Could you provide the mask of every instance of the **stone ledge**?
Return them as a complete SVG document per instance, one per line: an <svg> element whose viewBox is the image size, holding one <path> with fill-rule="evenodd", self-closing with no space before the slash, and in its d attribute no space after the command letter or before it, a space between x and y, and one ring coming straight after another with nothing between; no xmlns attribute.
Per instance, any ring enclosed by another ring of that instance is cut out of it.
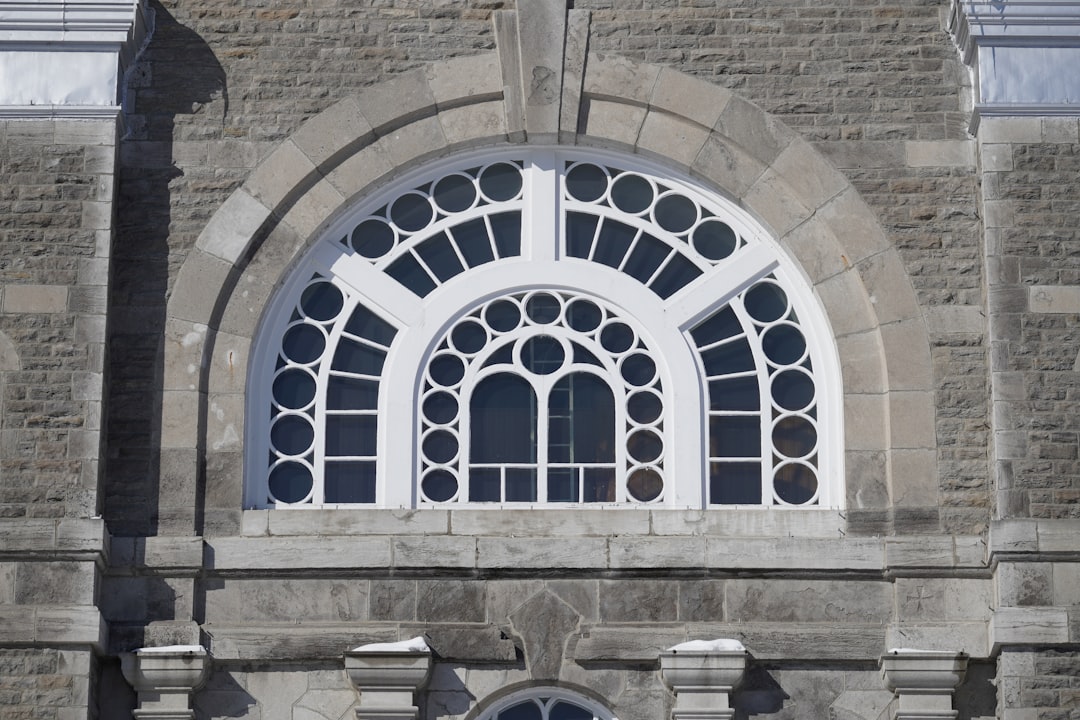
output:
<svg viewBox="0 0 1080 720"><path fill-rule="evenodd" d="M992 558L998 554L1007 553L1011 554L1020 553L1030 554L1037 556L1045 553L1080 557L1080 544L1077 540L1080 535L1080 519L1038 519L1018 518L994 521L991 525L988 548Z"/></svg>
<svg viewBox="0 0 1080 720"><path fill-rule="evenodd" d="M1047 607L1022 607L1000 608L995 611L989 627L989 642L993 651L997 653L1003 645L1020 645L1024 646L1050 644L1064 644L1070 642L1069 613L1065 607Z"/></svg>
<svg viewBox="0 0 1080 720"><path fill-rule="evenodd" d="M84 559L86 555L100 556L103 560L107 555L109 541L103 519L39 519L5 518L0 520L0 536L4 539L0 551L0 557L18 557L23 558L27 555L38 556L50 559L61 559L65 558Z"/></svg>
<svg viewBox="0 0 1080 720"><path fill-rule="evenodd" d="M92 645L96 647L104 647L107 634L107 627L96 607L87 606L40 605L36 606L14 605L0 605L0 644Z"/></svg>
<svg viewBox="0 0 1080 720"><path fill-rule="evenodd" d="M143 569L174 571L196 571L203 567L203 539L199 537L175 537L161 536L141 538L113 538L111 546L110 564L114 567L133 567Z"/></svg>

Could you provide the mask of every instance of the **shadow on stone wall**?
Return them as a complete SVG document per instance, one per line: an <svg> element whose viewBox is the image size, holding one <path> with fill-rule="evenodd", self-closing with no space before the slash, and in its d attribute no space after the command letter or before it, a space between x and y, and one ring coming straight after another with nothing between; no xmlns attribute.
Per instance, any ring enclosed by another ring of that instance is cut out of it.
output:
<svg viewBox="0 0 1080 720"><path fill-rule="evenodd" d="M184 258L173 253L193 245L203 219L185 208L190 217L175 217L175 189L188 189L193 182L177 164L174 143L180 124L193 135L219 137L228 105L226 74L209 46L196 32L178 22L160 3L154 1L155 29L150 43L129 79L130 114L125 117L127 132L120 149L117 232L112 255L107 396L107 443L103 514L113 535L155 535L167 509L160 507L159 487L167 482L172 490L188 488L191 495L198 492L197 478L182 470L167 478L170 469L161 457L161 397L166 306L171 272ZM222 105L221 121L177 122L179 117L214 112ZM188 512L202 502L192 502Z"/></svg>

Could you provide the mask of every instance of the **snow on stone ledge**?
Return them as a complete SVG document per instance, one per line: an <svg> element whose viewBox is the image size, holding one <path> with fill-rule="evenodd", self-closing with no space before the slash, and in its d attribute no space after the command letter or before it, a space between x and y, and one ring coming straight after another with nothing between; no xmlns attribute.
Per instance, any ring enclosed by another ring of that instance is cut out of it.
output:
<svg viewBox="0 0 1080 720"><path fill-rule="evenodd" d="M890 648L887 652L890 654L901 655L910 654L933 655L955 655L958 653L951 651L918 649L910 648Z"/></svg>
<svg viewBox="0 0 1080 720"><path fill-rule="evenodd" d="M424 637L418 636L409 640L392 643L377 643L369 644L353 648L352 652L389 653L405 653L428 652L430 649Z"/></svg>
<svg viewBox="0 0 1080 720"><path fill-rule="evenodd" d="M204 647L200 645L173 645L171 646L161 646L140 648L136 652L140 654L167 653L175 654L178 653L206 653Z"/></svg>
<svg viewBox="0 0 1080 720"><path fill-rule="evenodd" d="M713 640L697 640L681 643L670 648L667 650L675 653L682 652L745 652L745 647L738 641L734 639L715 639Z"/></svg>

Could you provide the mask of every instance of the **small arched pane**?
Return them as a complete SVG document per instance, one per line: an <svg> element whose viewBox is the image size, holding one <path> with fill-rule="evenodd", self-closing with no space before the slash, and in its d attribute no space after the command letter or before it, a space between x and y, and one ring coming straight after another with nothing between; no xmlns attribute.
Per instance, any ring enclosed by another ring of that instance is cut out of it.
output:
<svg viewBox="0 0 1080 720"><path fill-rule="evenodd" d="M506 373L499 373L486 378L478 383L470 399L470 461L474 464L503 463L536 463L537 410L535 393L527 381L520 377Z"/></svg>
<svg viewBox="0 0 1080 720"><path fill-rule="evenodd" d="M559 380L552 389L549 399L549 461L556 463L613 463L615 459L615 402L611 389L606 382L594 375L583 373L574 373Z"/></svg>

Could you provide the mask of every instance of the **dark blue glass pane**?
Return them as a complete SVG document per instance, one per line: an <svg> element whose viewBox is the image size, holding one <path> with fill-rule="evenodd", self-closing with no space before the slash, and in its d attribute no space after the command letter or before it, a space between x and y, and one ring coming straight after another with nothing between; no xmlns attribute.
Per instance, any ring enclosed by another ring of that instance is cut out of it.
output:
<svg viewBox="0 0 1080 720"><path fill-rule="evenodd" d="M531 296L526 303L526 312L530 319L539 324L549 324L553 322L558 318L561 311L561 303L555 296L548 293L538 293Z"/></svg>
<svg viewBox="0 0 1080 720"><path fill-rule="evenodd" d="M747 311L752 317L760 322L771 322L781 318L787 313L788 307L787 297L783 290L773 283L763 282L750 289L744 297L744 304Z"/></svg>
<svg viewBox="0 0 1080 720"><path fill-rule="evenodd" d="M322 354L325 348L326 341L322 331L310 324L300 324L287 329L282 341L282 352L289 359L296 363L307 364L317 360Z"/></svg>
<svg viewBox="0 0 1080 720"><path fill-rule="evenodd" d="M484 312L484 317L489 326L497 332L507 332L516 328L521 323L521 312L516 303L508 300L498 300L490 305Z"/></svg>
<svg viewBox="0 0 1080 720"><path fill-rule="evenodd" d="M405 287L420 297L424 297L436 287L436 283L411 254L405 254L397 259L386 268L386 272Z"/></svg>
<svg viewBox="0 0 1080 720"><path fill-rule="evenodd" d="M506 494L505 501L510 502L535 502L537 498L536 470L531 468L507 468L506 473Z"/></svg>
<svg viewBox="0 0 1080 720"><path fill-rule="evenodd" d="M332 456L372 456L376 454L377 418L373 415L327 415L326 420L326 454Z"/></svg>
<svg viewBox="0 0 1080 720"><path fill-rule="evenodd" d="M547 484L548 488L548 502L578 502L579 498L577 474L576 468L553 468L548 470Z"/></svg>
<svg viewBox="0 0 1080 720"><path fill-rule="evenodd" d="M781 324L770 328L762 335L762 347L767 357L774 363L778 365L788 365L796 363L804 355L806 348L805 338L799 329L791 325Z"/></svg>
<svg viewBox="0 0 1080 720"><path fill-rule="evenodd" d="M601 379L589 373L573 373L559 380L552 389L549 398L549 457L552 462L563 463L598 463L615 462L615 401L610 387Z"/></svg>
<svg viewBox="0 0 1080 720"><path fill-rule="evenodd" d="M327 321L336 317L341 310L344 300L341 291L329 282L316 282L308 286L301 295L300 305L306 315L311 318L320 321Z"/></svg>
<svg viewBox="0 0 1080 720"><path fill-rule="evenodd" d="M661 298L667 298L702 274L701 270L688 259L680 255L675 255L660 273L656 280L649 286Z"/></svg>
<svg viewBox="0 0 1080 720"><path fill-rule="evenodd" d="M612 322L603 328L600 334L601 345L610 352L618 354L624 352L632 347L635 337L633 330L627 324L620 322Z"/></svg>
<svg viewBox="0 0 1080 720"><path fill-rule="evenodd" d="M676 234L681 234L690 228L697 219L697 209L695 203L684 196L678 195L667 195L659 199L654 210L654 217L656 221L664 230Z"/></svg>
<svg viewBox="0 0 1080 720"><path fill-rule="evenodd" d="M811 468L801 464L793 463L777 469L774 476L774 488L778 496L786 502L793 504L802 504L808 502L817 491L818 485L816 474Z"/></svg>
<svg viewBox="0 0 1080 720"><path fill-rule="evenodd" d="M346 332L375 342L385 346L389 346L396 334L396 329L364 306L356 306L345 327Z"/></svg>
<svg viewBox="0 0 1080 720"><path fill-rule="evenodd" d="M615 502L616 498L615 468L585 468L584 473L584 485L583 502Z"/></svg>
<svg viewBox="0 0 1080 720"><path fill-rule="evenodd" d="M760 409L760 398L757 377L744 377L724 380L709 381L709 406L711 410L718 411L726 410L743 411L752 411Z"/></svg>
<svg viewBox="0 0 1080 720"><path fill-rule="evenodd" d="M490 166L483 171L480 177L480 186L482 191L487 197L496 202L504 202L513 199L520 193L522 185L521 170L515 165L508 163L498 163Z"/></svg>
<svg viewBox="0 0 1080 720"><path fill-rule="evenodd" d="M521 217L519 212L512 212L493 215L489 218L496 247L500 258L514 257L520 255L521 235Z"/></svg>
<svg viewBox="0 0 1080 720"><path fill-rule="evenodd" d="M671 249L667 244L656 238L644 233L639 239L622 270L644 284L649 280L667 256L671 253Z"/></svg>
<svg viewBox="0 0 1080 720"><path fill-rule="evenodd" d="M417 245L416 252L432 272L434 272L442 283L459 274L464 270L445 232L441 232Z"/></svg>
<svg viewBox="0 0 1080 720"><path fill-rule="evenodd" d="M565 353L560 343L550 336L536 336L525 341L521 351L521 360L526 369L537 374L550 374L558 370L565 363Z"/></svg>
<svg viewBox="0 0 1080 720"><path fill-rule="evenodd" d="M630 214L637 214L648 208L653 202L654 192L649 182L641 176L624 174L616 178L612 185L611 194L612 203L619 209Z"/></svg>
<svg viewBox="0 0 1080 720"><path fill-rule="evenodd" d="M342 338L335 353L332 366L334 370L359 374L377 376L381 374L386 355L384 351L370 347Z"/></svg>
<svg viewBox="0 0 1080 720"><path fill-rule="evenodd" d="M270 474L268 484L270 492L276 500L286 503L293 503L301 501L311 492L313 480L310 470L299 462L284 462L273 469Z"/></svg>
<svg viewBox="0 0 1080 720"><path fill-rule="evenodd" d="M633 421L643 424L651 423L659 418L663 410L662 402L657 395L647 391L639 391L629 397L627 403L627 410L630 417Z"/></svg>
<svg viewBox="0 0 1080 720"><path fill-rule="evenodd" d="M481 217L458 224L450 230L460 252L471 268L495 260L486 224Z"/></svg>
<svg viewBox="0 0 1080 720"><path fill-rule="evenodd" d="M500 373L486 378L478 383L470 400L471 435L470 442L470 455L472 462L481 463L536 462L536 426L537 420L536 399L532 388L524 379L514 375Z"/></svg>
<svg viewBox="0 0 1080 720"><path fill-rule="evenodd" d="M423 416L430 422L434 424L445 424L454 420L458 414L458 402L456 397L448 392L435 392L425 398L423 404Z"/></svg>
<svg viewBox="0 0 1080 720"><path fill-rule="evenodd" d="M439 208L448 213L460 212L471 207L476 197L476 190L472 179L466 176L454 174L444 177L435 183L432 195Z"/></svg>
<svg viewBox="0 0 1080 720"><path fill-rule="evenodd" d="M358 379L335 376L330 376L328 381L327 400L327 408L331 410L347 410L376 409L378 398L378 381Z"/></svg>
<svg viewBox="0 0 1080 720"><path fill-rule="evenodd" d="M567 217L567 252L570 257L588 258L591 249L599 217L580 213L569 213Z"/></svg>
<svg viewBox="0 0 1080 720"><path fill-rule="evenodd" d="M306 452L311 446L314 439L314 429L310 420L306 415L278 415L271 428L271 441L274 448L286 455L296 456Z"/></svg>
<svg viewBox="0 0 1080 720"><path fill-rule="evenodd" d="M434 211L427 197L417 193L407 193L394 201L390 208L390 219L402 230L406 232L416 232L427 226L434 217Z"/></svg>
<svg viewBox="0 0 1080 720"><path fill-rule="evenodd" d="M697 251L708 260L718 261L731 255L738 246L738 235L725 223L714 218L705 221L692 232L692 244Z"/></svg>
<svg viewBox="0 0 1080 720"><path fill-rule="evenodd" d="M444 502L453 498L458 489L458 483L453 474L448 471L439 469L432 471L425 475L422 484L422 491L427 498L435 502Z"/></svg>
<svg viewBox="0 0 1080 720"><path fill-rule="evenodd" d="M513 706L499 713L498 720L541 720L541 712L539 707L533 700L529 700Z"/></svg>
<svg viewBox="0 0 1080 720"><path fill-rule="evenodd" d="M462 360L454 355L438 355L431 362L429 366L429 375L436 384L445 387L451 387L457 384L463 378L465 368Z"/></svg>
<svg viewBox="0 0 1080 720"><path fill-rule="evenodd" d="M315 398L316 386L315 379L308 372L301 370L287 370L280 373L275 379L273 385L273 396L275 401L283 407L291 409L300 409L307 406Z"/></svg>
<svg viewBox="0 0 1080 720"><path fill-rule="evenodd" d="M755 366L754 356L746 339L742 338L713 348L705 351L701 354L706 376L713 377L753 370Z"/></svg>
<svg viewBox="0 0 1080 720"><path fill-rule="evenodd" d="M604 170L594 164L577 164L566 175L566 187L570 196L582 202L592 202L603 196L607 189L608 178Z"/></svg>
<svg viewBox="0 0 1080 720"><path fill-rule="evenodd" d="M474 502L498 502L502 500L500 473L499 469L483 468L471 468L469 480L469 501Z"/></svg>
<svg viewBox="0 0 1080 720"><path fill-rule="evenodd" d="M328 462L325 466L324 474L325 502L330 503L374 503L376 499L376 466L374 462Z"/></svg>
<svg viewBox="0 0 1080 720"><path fill-rule="evenodd" d="M641 387L650 383L656 377L656 366L654 361L648 356L643 353L637 353L626 358L623 362L621 368L621 373L625 381L632 386Z"/></svg>
<svg viewBox="0 0 1080 720"><path fill-rule="evenodd" d="M811 453L817 444L817 431L811 422L804 418L796 416L789 416L778 421L773 428L772 438L775 450L778 454L787 458L799 458L804 457Z"/></svg>
<svg viewBox="0 0 1080 720"><path fill-rule="evenodd" d="M451 334L451 340L454 347L463 353L471 355L482 349L487 342L487 331L477 320L466 320L456 325Z"/></svg>
<svg viewBox="0 0 1080 720"><path fill-rule="evenodd" d="M709 487L709 503L714 504L760 504L762 500L761 495L761 469L759 463L720 463L714 462L710 464Z"/></svg>
<svg viewBox="0 0 1080 720"><path fill-rule="evenodd" d="M588 300L577 299L571 302L567 307L566 316L567 324L576 331L585 333L590 332L597 328L603 319L603 311L594 303Z"/></svg>
<svg viewBox="0 0 1080 720"><path fill-rule="evenodd" d="M734 336L743 332L742 327L735 313L728 305L690 331L696 344L700 347Z"/></svg>
<svg viewBox="0 0 1080 720"><path fill-rule="evenodd" d="M594 716L593 713L583 708L564 701L558 701L552 708L549 715L549 720L593 720Z"/></svg>
<svg viewBox="0 0 1080 720"><path fill-rule="evenodd" d="M660 456L663 450L663 444L659 436L652 429L643 429L632 433L627 439L627 452L633 460L644 463L651 463L656 461Z"/></svg>
<svg viewBox="0 0 1080 720"><path fill-rule="evenodd" d="M760 455L761 432L760 419L756 416L710 416L709 421L710 429L709 433L710 457L754 457Z"/></svg>
<svg viewBox="0 0 1080 720"><path fill-rule="evenodd" d="M352 248L366 258L373 259L381 257L390 251L395 243L395 232L386 222L376 219L369 219L359 224L351 233L350 242Z"/></svg>
<svg viewBox="0 0 1080 720"><path fill-rule="evenodd" d="M437 430L426 435L422 444L423 455L431 462L441 464L450 462L458 455L459 445L456 436L447 430Z"/></svg>
<svg viewBox="0 0 1080 720"><path fill-rule="evenodd" d="M608 219L604 223L599 235L595 252L592 260L616 269L621 263L628 250L630 245L637 233L635 229L625 224Z"/></svg>
<svg viewBox="0 0 1080 720"><path fill-rule="evenodd" d="M795 411L804 409L814 401L815 391L813 380L806 374L797 370L787 370L777 374L772 381L771 391L774 402L782 408Z"/></svg>

